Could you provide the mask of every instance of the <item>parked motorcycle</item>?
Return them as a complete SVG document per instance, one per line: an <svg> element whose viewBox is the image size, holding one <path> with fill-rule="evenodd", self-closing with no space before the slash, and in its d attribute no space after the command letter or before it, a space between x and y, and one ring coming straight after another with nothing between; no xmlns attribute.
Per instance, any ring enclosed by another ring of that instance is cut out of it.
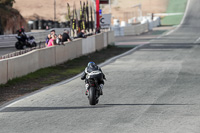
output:
<svg viewBox="0 0 200 133"><path fill-rule="evenodd" d="M103 77L103 76L102 72L98 71L92 71L94 72L89 73L87 77L88 83L89 83L88 96L89 103L90 105L94 105L98 104L100 95L102 93L99 91L102 91L98 83L98 79L104 78Z"/></svg>
<svg viewBox="0 0 200 133"><path fill-rule="evenodd" d="M18 39L16 40L18 40L15 44L16 49L25 49L27 47L36 47L37 45L36 41L35 43L35 38L32 36L25 37L27 36L25 35L19 35L15 37Z"/></svg>

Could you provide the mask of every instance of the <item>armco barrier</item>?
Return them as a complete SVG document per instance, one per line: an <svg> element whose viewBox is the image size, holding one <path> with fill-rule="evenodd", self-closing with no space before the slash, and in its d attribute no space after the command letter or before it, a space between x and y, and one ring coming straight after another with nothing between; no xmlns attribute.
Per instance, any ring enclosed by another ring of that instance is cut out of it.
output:
<svg viewBox="0 0 200 133"><path fill-rule="evenodd" d="M9 62L5 59L6 60L0 60L0 83L6 83L8 80L8 66L7 62Z"/></svg>
<svg viewBox="0 0 200 133"><path fill-rule="evenodd" d="M56 65L67 61L67 60L76 58L82 55L90 53L96 51L94 50L99 50L111 43L114 42L114 35L113 31L108 31L110 32L97 34L97 35L82 39L77 39L71 42L68 42L63 45L56 46L34 50L25 54L14 57L9 58L0 60L0 84L6 83L9 79L11 79L25 75L31 72L33 72L41 68L43 68Z"/></svg>

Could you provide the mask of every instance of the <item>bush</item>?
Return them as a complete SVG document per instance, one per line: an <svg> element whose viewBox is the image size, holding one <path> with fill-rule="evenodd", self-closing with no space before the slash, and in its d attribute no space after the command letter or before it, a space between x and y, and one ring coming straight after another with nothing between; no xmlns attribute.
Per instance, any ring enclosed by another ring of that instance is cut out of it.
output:
<svg viewBox="0 0 200 133"><path fill-rule="evenodd" d="M0 5L5 5L3 6L7 5L5 6L11 6L12 7L14 2L16 1L14 0L1 0L0 3Z"/></svg>

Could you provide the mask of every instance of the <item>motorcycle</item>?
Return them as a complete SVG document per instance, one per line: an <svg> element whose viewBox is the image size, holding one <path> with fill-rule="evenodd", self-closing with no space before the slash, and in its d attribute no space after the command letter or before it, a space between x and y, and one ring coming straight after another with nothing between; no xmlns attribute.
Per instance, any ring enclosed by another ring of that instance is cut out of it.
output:
<svg viewBox="0 0 200 133"><path fill-rule="evenodd" d="M86 77L88 81L89 86L88 91L88 97L89 103L90 105L94 105L98 104L100 95L102 93L99 91L102 91L98 83L98 79L103 78L103 76L102 72L98 71L94 71L90 73L89 73L87 77Z"/></svg>
<svg viewBox="0 0 200 133"><path fill-rule="evenodd" d="M36 41L35 43L35 38L32 36L25 37L27 36L25 35L20 35L16 36L16 37L18 41L15 43L15 48L18 49L25 49L27 47L36 47L37 45Z"/></svg>

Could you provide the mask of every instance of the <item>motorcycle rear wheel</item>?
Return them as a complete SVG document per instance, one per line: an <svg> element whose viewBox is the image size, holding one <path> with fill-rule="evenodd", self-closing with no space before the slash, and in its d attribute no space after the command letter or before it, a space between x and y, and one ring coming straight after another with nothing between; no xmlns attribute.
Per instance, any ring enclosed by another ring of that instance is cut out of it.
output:
<svg viewBox="0 0 200 133"><path fill-rule="evenodd" d="M88 97L90 106L91 105L95 105L96 103L96 99L95 88L94 87L90 87L89 90L89 96Z"/></svg>
<svg viewBox="0 0 200 133"><path fill-rule="evenodd" d="M37 47L37 43L35 42L33 42L32 47Z"/></svg>
<svg viewBox="0 0 200 133"><path fill-rule="evenodd" d="M20 42L16 42L15 45L16 50L17 49L21 49Z"/></svg>

